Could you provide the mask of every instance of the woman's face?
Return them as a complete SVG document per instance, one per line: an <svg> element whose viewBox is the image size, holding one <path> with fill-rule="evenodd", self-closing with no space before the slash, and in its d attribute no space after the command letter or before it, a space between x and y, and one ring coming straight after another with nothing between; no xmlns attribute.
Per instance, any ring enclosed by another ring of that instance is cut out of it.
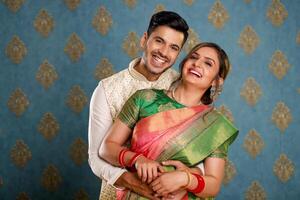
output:
<svg viewBox="0 0 300 200"><path fill-rule="evenodd" d="M219 70L219 62L218 55L215 49L210 47L202 47L192 53L190 57L188 58L183 66L182 75L183 81L186 83L192 84L197 86L198 88L205 89L209 88L212 84L215 84L215 80L218 74Z"/></svg>

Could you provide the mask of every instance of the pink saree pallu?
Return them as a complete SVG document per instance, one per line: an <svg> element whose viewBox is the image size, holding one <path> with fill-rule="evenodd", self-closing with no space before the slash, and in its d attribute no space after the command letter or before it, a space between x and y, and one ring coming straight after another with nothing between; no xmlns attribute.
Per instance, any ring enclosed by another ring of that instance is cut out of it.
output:
<svg viewBox="0 0 300 200"><path fill-rule="evenodd" d="M138 153L141 153L148 158L160 162L167 160L178 160L190 167L194 166L216 151L220 147L225 145L227 147L232 143L238 134L238 130L221 114L210 106L200 105L192 107L170 110L158 113L142 119L137 123L133 131L131 146L131 150ZM126 191L117 191L117 199L146 199L132 192L124 190ZM197 197L192 194L188 194L184 199L197 199Z"/></svg>

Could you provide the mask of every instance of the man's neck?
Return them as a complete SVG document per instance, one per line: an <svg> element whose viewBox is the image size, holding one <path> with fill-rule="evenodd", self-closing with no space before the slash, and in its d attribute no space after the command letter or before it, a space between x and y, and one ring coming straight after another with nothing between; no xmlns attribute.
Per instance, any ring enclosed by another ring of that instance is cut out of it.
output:
<svg viewBox="0 0 300 200"><path fill-rule="evenodd" d="M154 74L150 72L147 68L145 63L144 62L142 58L134 65L134 67L133 68L138 72L144 76L147 80L152 82L153 81L159 80L157 79L159 78L161 74Z"/></svg>

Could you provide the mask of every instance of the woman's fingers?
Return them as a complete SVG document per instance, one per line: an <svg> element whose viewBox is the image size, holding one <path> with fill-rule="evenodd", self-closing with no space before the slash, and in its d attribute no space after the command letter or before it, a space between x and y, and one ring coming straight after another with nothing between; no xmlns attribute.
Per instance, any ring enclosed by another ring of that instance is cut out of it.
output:
<svg viewBox="0 0 300 200"><path fill-rule="evenodd" d="M185 165L179 161L173 160L166 160L168 161L163 161L162 164L165 165L171 165L175 167L176 168L180 168L185 167Z"/></svg>
<svg viewBox="0 0 300 200"><path fill-rule="evenodd" d="M142 175L141 179L142 177L142 182L146 182L147 178L147 171L148 171L146 166L143 166L142 169Z"/></svg>

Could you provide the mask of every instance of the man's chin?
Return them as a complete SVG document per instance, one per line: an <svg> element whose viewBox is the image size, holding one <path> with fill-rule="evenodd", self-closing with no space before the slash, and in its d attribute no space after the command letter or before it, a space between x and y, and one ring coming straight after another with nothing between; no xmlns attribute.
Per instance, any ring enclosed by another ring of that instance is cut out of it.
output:
<svg viewBox="0 0 300 200"><path fill-rule="evenodd" d="M151 74L156 75L160 75L170 68L171 67L162 68L164 67L158 67L156 68L148 69Z"/></svg>

